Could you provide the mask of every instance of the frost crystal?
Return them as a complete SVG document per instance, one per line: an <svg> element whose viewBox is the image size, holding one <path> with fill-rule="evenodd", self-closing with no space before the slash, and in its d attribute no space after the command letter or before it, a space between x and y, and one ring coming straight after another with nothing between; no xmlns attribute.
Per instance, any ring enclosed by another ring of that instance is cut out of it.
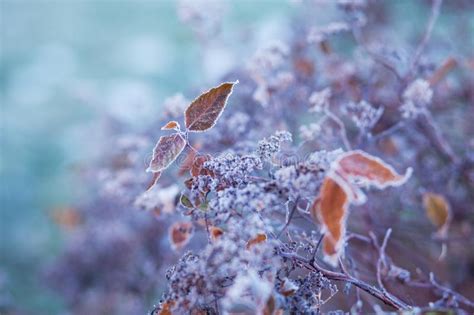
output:
<svg viewBox="0 0 474 315"><path fill-rule="evenodd" d="M212 159L204 163L204 167L215 173L220 179L227 182L227 183L238 184L245 182L247 177L253 170L262 168L262 164L260 159L257 156L251 155L240 156L228 153Z"/></svg>
<svg viewBox="0 0 474 315"><path fill-rule="evenodd" d="M404 102L400 108L401 111L404 118L413 118L423 113L427 110L427 107L431 102L433 96L433 92L428 81L421 79L417 79L410 84L405 90L403 94L403 100Z"/></svg>
<svg viewBox="0 0 474 315"><path fill-rule="evenodd" d="M276 41L261 49L256 52L250 64L251 71L258 71L256 72L264 71L273 70L283 64L289 52L288 46L282 42Z"/></svg>
<svg viewBox="0 0 474 315"><path fill-rule="evenodd" d="M309 102L312 106L309 111L312 112L323 112L329 105L329 100L331 96L331 92L330 88L326 88L320 91L316 92L310 95Z"/></svg>
<svg viewBox="0 0 474 315"><path fill-rule="evenodd" d="M258 146L258 151L257 149L258 154L262 160L267 160L271 158L273 154L279 152L282 142L287 142L292 141L292 136L290 132L284 131L277 131L276 133L268 138L262 139L264 140L259 141Z"/></svg>
<svg viewBox="0 0 474 315"><path fill-rule="evenodd" d="M308 141L314 140L320 133L321 131L321 124L317 123L311 123L308 125L302 125L299 130L300 132L300 136L303 140Z"/></svg>
<svg viewBox="0 0 474 315"><path fill-rule="evenodd" d="M366 101L363 100L358 103L351 102L346 106L346 110L351 114L351 119L359 129L364 130L368 130L373 128L383 114L383 107L376 108Z"/></svg>

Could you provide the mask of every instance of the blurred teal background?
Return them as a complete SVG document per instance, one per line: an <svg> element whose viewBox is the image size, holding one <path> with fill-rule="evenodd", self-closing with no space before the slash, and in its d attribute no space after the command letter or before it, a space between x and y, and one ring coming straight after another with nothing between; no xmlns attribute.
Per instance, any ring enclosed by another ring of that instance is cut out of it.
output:
<svg viewBox="0 0 474 315"><path fill-rule="evenodd" d="M100 157L100 143L107 140L101 126L106 116L112 116L132 130L139 130L142 125L160 115L160 105L167 96L212 82L232 67L252 54L260 38L270 39L284 32L285 22L294 6L287 1L224 1L222 6L224 17L222 32L217 38L205 43L208 49L205 56L202 47L204 43L196 37L190 27L180 22L177 11L178 2L169 1L126 1L118 0L100 1L78 0L73 1L43 0L28 1L0 0L0 44L1 142L0 169L1 183L0 305L11 304L33 314L50 314L59 312L63 307L61 301L42 285L38 274L43 264L60 251L63 235L50 218L51 209L66 207L87 199L87 189L81 185L77 175L77 168Z"/></svg>

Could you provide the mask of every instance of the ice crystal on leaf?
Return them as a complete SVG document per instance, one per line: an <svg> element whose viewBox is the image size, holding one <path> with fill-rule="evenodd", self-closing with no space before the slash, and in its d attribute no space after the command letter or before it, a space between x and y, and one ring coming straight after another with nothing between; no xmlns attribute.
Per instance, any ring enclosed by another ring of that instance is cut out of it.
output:
<svg viewBox="0 0 474 315"><path fill-rule="evenodd" d="M185 112L185 125L188 130L194 132L201 132L213 127L226 106L227 100L231 93L234 85L238 83L238 81L230 83L224 83L215 88L213 88L202 94L191 103Z"/></svg>
<svg viewBox="0 0 474 315"><path fill-rule="evenodd" d="M149 166L146 172L159 172L169 167L170 164L175 160L185 147L186 142L184 138L179 134L172 134L174 135L160 137L158 142L153 150L153 156Z"/></svg>
<svg viewBox="0 0 474 315"><path fill-rule="evenodd" d="M259 141L258 146L258 154L262 160L266 160L272 158L273 154L279 152L282 142L288 142L292 141L292 136L290 132L284 131L277 131L275 134L263 140Z"/></svg>
<svg viewBox="0 0 474 315"><path fill-rule="evenodd" d="M343 251L344 239L349 206L351 204L362 204L366 201L366 197L358 186L374 186L381 189L391 186L398 186L406 182L411 175L412 170L408 169L404 175L399 175L392 167L381 160L362 151L351 151L340 155L331 165L331 167L324 180L319 195L313 202L312 209L313 216L318 218L322 225L322 232L324 233L323 248L326 261L336 266Z"/></svg>

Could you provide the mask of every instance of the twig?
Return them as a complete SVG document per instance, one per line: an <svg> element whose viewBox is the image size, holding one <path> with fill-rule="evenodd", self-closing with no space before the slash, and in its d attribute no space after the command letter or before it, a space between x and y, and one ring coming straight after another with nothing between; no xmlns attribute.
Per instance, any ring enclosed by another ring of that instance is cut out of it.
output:
<svg viewBox="0 0 474 315"><path fill-rule="evenodd" d="M324 237L324 233L322 233L317 243L311 256L312 256L311 261L310 259L310 264L313 264L315 262L317 253L319 249L321 244Z"/></svg>
<svg viewBox="0 0 474 315"><path fill-rule="evenodd" d="M360 290L359 288L356 288L356 298L357 300L355 304L358 310L358 314L360 314L360 310L362 306L362 302L363 303L361 299ZM353 276L357 277L357 272L355 266L354 260L349 256L347 259L348 259L349 265L351 269L351 272Z"/></svg>
<svg viewBox="0 0 474 315"><path fill-rule="evenodd" d="M294 214L295 213L298 206L299 198L300 197L297 197L292 208L293 209L291 209L285 224L281 231L278 233L277 238L279 239L281 235L286 229L289 225L290 224Z"/></svg>
<svg viewBox="0 0 474 315"><path fill-rule="evenodd" d="M392 230L390 227L386 232L382 245L379 250L379 257L377 265L377 277L379 284L379 285L383 291L387 291L384 285L382 279L381 274L382 264L384 268L387 268L387 261L386 257L385 252L389 237L390 237Z"/></svg>
<svg viewBox="0 0 474 315"><path fill-rule="evenodd" d="M408 78L412 75L415 68L430 38L436 21L439 15L442 2L442 0L432 0L431 12L424 34L422 39L420 42L410 63L409 69L406 78Z"/></svg>
<svg viewBox="0 0 474 315"><path fill-rule="evenodd" d="M412 307L391 294L387 292L383 292L380 290L361 280L354 278L347 274L331 271L323 268L314 262L311 265L310 260L296 254L284 252L280 255L286 258L295 260L305 268L311 271L319 272L329 279L336 281L341 281L350 283L366 292L375 297L387 305L391 306L398 310L407 310L412 308Z"/></svg>
<svg viewBox="0 0 474 315"><path fill-rule="evenodd" d="M448 141L444 137L429 111L425 111L421 118L420 123L424 124L423 128L426 135L434 144L439 151L447 157L455 164L459 164L459 159L454 152Z"/></svg>
<svg viewBox="0 0 474 315"><path fill-rule="evenodd" d="M351 150L351 146L347 136L347 132L344 124L340 118L338 117L327 108L325 109L325 113L329 119L330 119L337 124L340 131L341 137L341 138L346 149L347 150Z"/></svg>
<svg viewBox="0 0 474 315"><path fill-rule="evenodd" d="M434 72L428 80L431 86L434 86L444 78L452 69L456 67L457 63L457 62L453 57L449 57L449 58L445 60L441 66Z"/></svg>
<svg viewBox="0 0 474 315"><path fill-rule="evenodd" d="M456 292L447 287L444 286L438 283L435 279L434 275L431 271L429 275L430 281L430 283L436 288L444 292L448 293L454 297L460 302L472 308L474 308L474 302L468 299L459 293Z"/></svg>
<svg viewBox="0 0 474 315"><path fill-rule="evenodd" d="M360 240L367 243L372 243L372 242L370 238L360 234L354 233L348 233L345 239L345 242L349 242L347 241L354 239Z"/></svg>
<svg viewBox="0 0 474 315"><path fill-rule="evenodd" d="M390 127L379 133L373 136L372 136L371 140L376 141L377 141L383 138L391 135L405 126L405 121L401 120L399 121Z"/></svg>

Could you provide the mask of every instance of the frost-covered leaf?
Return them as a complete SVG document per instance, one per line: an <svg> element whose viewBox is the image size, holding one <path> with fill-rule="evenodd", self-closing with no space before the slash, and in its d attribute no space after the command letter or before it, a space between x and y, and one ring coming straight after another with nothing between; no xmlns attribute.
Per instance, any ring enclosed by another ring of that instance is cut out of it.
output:
<svg viewBox="0 0 474 315"><path fill-rule="evenodd" d="M269 297L261 310L259 310L258 315L283 315L284 313L285 312L281 309L278 309L275 297L273 295L269 295L271 296Z"/></svg>
<svg viewBox="0 0 474 315"><path fill-rule="evenodd" d="M172 310L176 303L174 301L170 300L163 302L160 306L151 313L151 315L171 315L173 314Z"/></svg>
<svg viewBox="0 0 474 315"><path fill-rule="evenodd" d="M316 213L320 222L322 225L322 231L324 234L323 245L324 259L333 266L337 265L338 259L341 254L343 246L343 240L345 232L346 220L348 212L348 207L351 201L350 198L351 193L350 193L346 183L339 182L327 175L322 185L319 196L319 200L314 202L312 212Z"/></svg>
<svg viewBox="0 0 474 315"><path fill-rule="evenodd" d="M246 245L246 249L250 249L253 246L257 244L259 244L266 241L267 239L267 238L266 234L262 233L259 233L253 238L248 241Z"/></svg>
<svg viewBox="0 0 474 315"><path fill-rule="evenodd" d="M380 159L363 151L355 150L356 151L351 151L341 155L336 162L335 170L343 176L353 179L361 180L363 184L373 185L374 186L381 189L391 186L399 186L406 182L406 180L410 177L412 172L411 168L408 168L404 175L399 174L389 165Z"/></svg>
<svg viewBox="0 0 474 315"><path fill-rule="evenodd" d="M194 207L192 203L188 197L186 195L182 194L180 198L180 202L184 207L189 208L194 208Z"/></svg>
<svg viewBox="0 0 474 315"><path fill-rule="evenodd" d="M193 226L191 222L176 222L171 226L169 230L169 234L170 242L173 248L173 249L178 250L185 246L189 241L193 233Z"/></svg>
<svg viewBox="0 0 474 315"><path fill-rule="evenodd" d="M437 227L439 233L446 233L449 222L451 217L451 213L450 206L447 200L441 195L434 193L428 192L423 195L423 202L426 212L426 214L431 223Z"/></svg>
<svg viewBox="0 0 474 315"><path fill-rule="evenodd" d="M223 300L224 309L229 313L250 314L262 314L262 310L266 304L273 291L273 283L268 279L262 276L253 268L247 268L249 269L238 274L235 278L234 282L227 291L224 299Z"/></svg>
<svg viewBox="0 0 474 315"><path fill-rule="evenodd" d="M156 184L161 176L162 172L160 171L156 172L154 172L152 177L149 183L146 188L146 191L150 191Z"/></svg>
<svg viewBox="0 0 474 315"><path fill-rule="evenodd" d="M232 92L233 87L238 81L234 82L229 82L223 83L217 87L213 88L197 97L189 106L185 111L185 123L186 127L189 131L196 132L204 131L213 127L225 108L228 98Z"/></svg>
<svg viewBox="0 0 474 315"><path fill-rule="evenodd" d="M153 157L146 172L159 172L167 168L177 157L181 153L185 146L186 142L180 134L176 133L168 136L161 136L153 151Z"/></svg>
<svg viewBox="0 0 474 315"><path fill-rule="evenodd" d="M390 186L397 186L403 184L411 174L411 169L408 169L405 175L399 175L392 167L381 160L362 151L351 151L341 155L332 163L331 168L323 182L321 187L319 196L314 200L311 210L312 216L317 218L322 227L322 231L324 234L323 245L324 259L329 263L336 266L343 249L346 224L346 218L348 214L348 208L350 204L361 204L366 201L366 197L360 188L360 184L369 185L373 185L381 189Z"/></svg>
<svg viewBox="0 0 474 315"><path fill-rule="evenodd" d="M213 176L213 172L203 168L204 163L210 160L211 159L211 155L207 154L205 155L200 155L195 157L190 172L191 176L208 175Z"/></svg>
<svg viewBox="0 0 474 315"><path fill-rule="evenodd" d="M161 128L161 130L180 130L180 124L176 121L169 121L168 123Z"/></svg>

